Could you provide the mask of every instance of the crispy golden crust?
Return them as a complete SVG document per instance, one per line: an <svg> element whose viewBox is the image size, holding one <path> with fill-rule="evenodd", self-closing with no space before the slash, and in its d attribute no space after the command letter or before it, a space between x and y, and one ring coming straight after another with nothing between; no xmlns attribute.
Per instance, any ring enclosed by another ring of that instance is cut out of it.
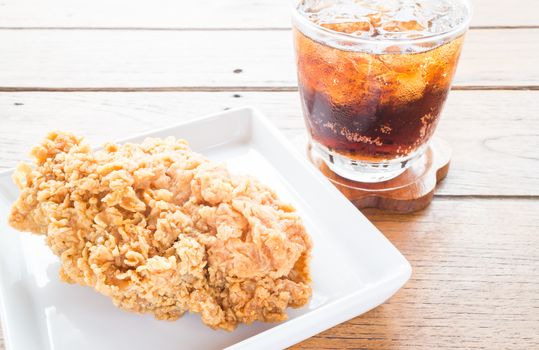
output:
<svg viewBox="0 0 539 350"><path fill-rule="evenodd" d="M232 329L239 323L250 323L256 320L279 321L286 318L285 308L305 306L311 294L308 263L311 247L311 241L293 208L279 200L273 191L252 178L230 175L224 166L218 165L191 151L184 140L166 139L146 139L142 144L106 145L103 151L93 151L77 137L69 134L52 133L31 152L36 161L35 169L22 163L13 177L21 192L9 217L10 224L16 229L46 235L46 242L61 259L61 279L67 282L90 286L110 297L118 307L137 312L150 312L160 319L176 319L186 311L200 313L204 323L213 328Z"/></svg>

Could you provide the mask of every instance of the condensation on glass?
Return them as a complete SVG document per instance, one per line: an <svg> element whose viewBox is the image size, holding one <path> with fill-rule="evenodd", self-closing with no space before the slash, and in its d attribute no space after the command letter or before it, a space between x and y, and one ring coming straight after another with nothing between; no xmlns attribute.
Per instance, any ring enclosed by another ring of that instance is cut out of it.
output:
<svg viewBox="0 0 539 350"><path fill-rule="evenodd" d="M469 2L462 0L422 0L418 1L305 0L294 2L293 31L297 60L299 89L312 149L338 174L354 180L370 182L383 181L398 175L422 154L436 127L454 75L471 13Z"/></svg>

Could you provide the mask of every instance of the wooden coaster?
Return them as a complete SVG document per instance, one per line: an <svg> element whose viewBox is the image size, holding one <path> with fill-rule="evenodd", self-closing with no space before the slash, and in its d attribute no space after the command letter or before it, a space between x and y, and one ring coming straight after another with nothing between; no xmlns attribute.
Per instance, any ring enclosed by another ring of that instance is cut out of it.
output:
<svg viewBox="0 0 539 350"><path fill-rule="evenodd" d="M433 138L425 154L403 173L394 179L378 183L362 183L346 179L336 174L327 167L323 160L315 156L308 147L307 153L308 157L331 182L358 208L375 208L402 213L408 213L422 209L429 205L433 198L436 185L445 178L448 173L451 155L451 147L447 142L439 138Z"/></svg>

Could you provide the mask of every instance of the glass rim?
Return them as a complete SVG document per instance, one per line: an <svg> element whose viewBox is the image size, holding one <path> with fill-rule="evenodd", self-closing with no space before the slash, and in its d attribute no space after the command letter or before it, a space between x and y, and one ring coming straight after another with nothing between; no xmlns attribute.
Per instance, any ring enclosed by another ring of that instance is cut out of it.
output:
<svg viewBox="0 0 539 350"><path fill-rule="evenodd" d="M382 39L359 37L349 34L332 30L324 27L311 21L300 13L296 5L299 0L289 0L293 19L313 29L318 34L322 34L327 35L349 42L357 44L367 44L371 45L376 44L410 45L414 45L456 37L464 32L468 29L473 13L473 7L470 0L459 0L465 7L466 11L466 15L463 21L456 27L444 32L423 36L416 38L386 38Z"/></svg>

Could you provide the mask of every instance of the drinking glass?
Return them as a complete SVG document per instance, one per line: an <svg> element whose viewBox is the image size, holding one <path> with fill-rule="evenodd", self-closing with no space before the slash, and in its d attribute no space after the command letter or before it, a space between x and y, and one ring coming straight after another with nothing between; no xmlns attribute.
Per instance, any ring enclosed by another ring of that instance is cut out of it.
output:
<svg viewBox="0 0 539 350"><path fill-rule="evenodd" d="M347 179L362 182L381 182L398 176L423 155L434 132L450 88L471 16L471 4L466 0L293 0L293 32L297 63L298 83L311 152L322 159L333 172Z"/></svg>

